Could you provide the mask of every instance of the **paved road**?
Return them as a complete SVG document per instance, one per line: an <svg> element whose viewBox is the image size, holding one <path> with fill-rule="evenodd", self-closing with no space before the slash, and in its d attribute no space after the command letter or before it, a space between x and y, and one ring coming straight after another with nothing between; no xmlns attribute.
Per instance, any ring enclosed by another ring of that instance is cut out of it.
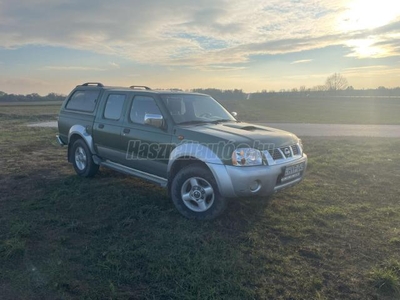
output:
<svg viewBox="0 0 400 300"><path fill-rule="evenodd" d="M400 137L400 125L358 125L336 124L316 124L294 123L258 123L262 125L273 127L292 132L299 136L349 136L378 137ZM54 122L46 122L31 124L27 125L30 127L50 127L52 128L57 127L57 122L53 121Z"/></svg>
<svg viewBox="0 0 400 300"><path fill-rule="evenodd" d="M263 125L278 128L284 130L289 131L299 136L350 136L373 137L400 137L400 125L359 125L337 124L318 124L296 123L263 123Z"/></svg>
<svg viewBox="0 0 400 300"><path fill-rule="evenodd" d="M53 128L57 128L58 124L57 126L57 121L51 121L49 122L44 122L28 124L27 126L30 127L44 127Z"/></svg>

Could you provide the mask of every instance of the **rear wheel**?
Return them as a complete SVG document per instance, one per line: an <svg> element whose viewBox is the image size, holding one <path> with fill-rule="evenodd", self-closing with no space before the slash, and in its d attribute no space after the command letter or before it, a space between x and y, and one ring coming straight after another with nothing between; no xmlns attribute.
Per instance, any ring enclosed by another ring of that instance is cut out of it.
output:
<svg viewBox="0 0 400 300"><path fill-rule="evenodd" d="M227 200L219 194L218 187L212 173L207 168L200 164L196 164L187 166L178 172L172 181L171 190L171 196L175 206L181 214L188 218L201 219L213 219L222 213L226 209Z"/></svg>
<svg viewBox="0 0 400 300"><path fill-rule="evenodd" d="M100 166L95 164L92 158L92 154L89 149L86 143L81 139L77 139L74 143L71 150L72 162L75 170L78 175L84 177L93 177L97 172Z"/></svg>

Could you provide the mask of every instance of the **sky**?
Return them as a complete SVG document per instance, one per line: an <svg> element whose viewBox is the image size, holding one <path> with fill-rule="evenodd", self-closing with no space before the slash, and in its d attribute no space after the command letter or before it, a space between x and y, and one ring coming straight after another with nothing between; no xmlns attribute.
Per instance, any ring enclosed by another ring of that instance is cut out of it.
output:
<svg viewBox="0 0 400 300"><path fill-rule="evenodd" d="M77 85L90 81L119 86L144 85L154 88L178 88L185 89L200 88L241 89L246 92L288 89L323 85L330 74L339 73L346 77L350 85L357 89L400 86L400 1L395 0L182 0L14 0L0 0L0 91L19 94L38 93L42 95L52 92L66 94Z"/></svg>

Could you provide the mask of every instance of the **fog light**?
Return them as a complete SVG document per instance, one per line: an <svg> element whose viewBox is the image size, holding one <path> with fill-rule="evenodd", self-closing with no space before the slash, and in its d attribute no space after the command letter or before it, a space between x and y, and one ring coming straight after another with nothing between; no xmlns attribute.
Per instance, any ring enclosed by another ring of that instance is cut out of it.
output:
<svg viewBox="0 0 400 300"><path fill-rule="evenodd" d="M261 183L257 180L253 182L249 185L249 188L251 192L255 192L259 191L261 187Z"/></svg>

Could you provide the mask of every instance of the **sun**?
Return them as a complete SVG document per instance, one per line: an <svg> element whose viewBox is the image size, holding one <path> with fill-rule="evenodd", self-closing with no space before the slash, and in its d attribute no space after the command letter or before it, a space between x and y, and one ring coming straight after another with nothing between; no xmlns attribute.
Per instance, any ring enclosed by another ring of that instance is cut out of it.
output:
<svg viewBox="0 0 400 300"><path fill-rule="evenodd" d="M378 34L374 33L373 29L381 27L390 23L397 19L400 19L400 0L349 0L345 6L343 13L339 17L338 29L341 33L350 34L350 39L346 41L346 45L352 50L348 56L359 58L373 58L384 57L392 55L395 51L392 46L379 44L383 36ZM398 33L386 33L384 38L398 38ZM369 33L361 35L357 38L357 33Z"/></svg>
<svg viewBox="0 0 400 300"><path fill-rule="evenodd" d="M387 24L400 16L400 1L396 0L351 0L347 3L345 12L340 16L339 25L339 29L345 32L370 29L379 27Z"/></svg>
<svg viewBox="0 0 400 300"><path fill-rule="evenodd" d="M352 53L347 56L351 56L359 58L378 57L382 57L386 56L386 49L374 45L377 41L373 39L361 39L357 40L350 40L346 43L351 49L352 47Z"/></svg>

